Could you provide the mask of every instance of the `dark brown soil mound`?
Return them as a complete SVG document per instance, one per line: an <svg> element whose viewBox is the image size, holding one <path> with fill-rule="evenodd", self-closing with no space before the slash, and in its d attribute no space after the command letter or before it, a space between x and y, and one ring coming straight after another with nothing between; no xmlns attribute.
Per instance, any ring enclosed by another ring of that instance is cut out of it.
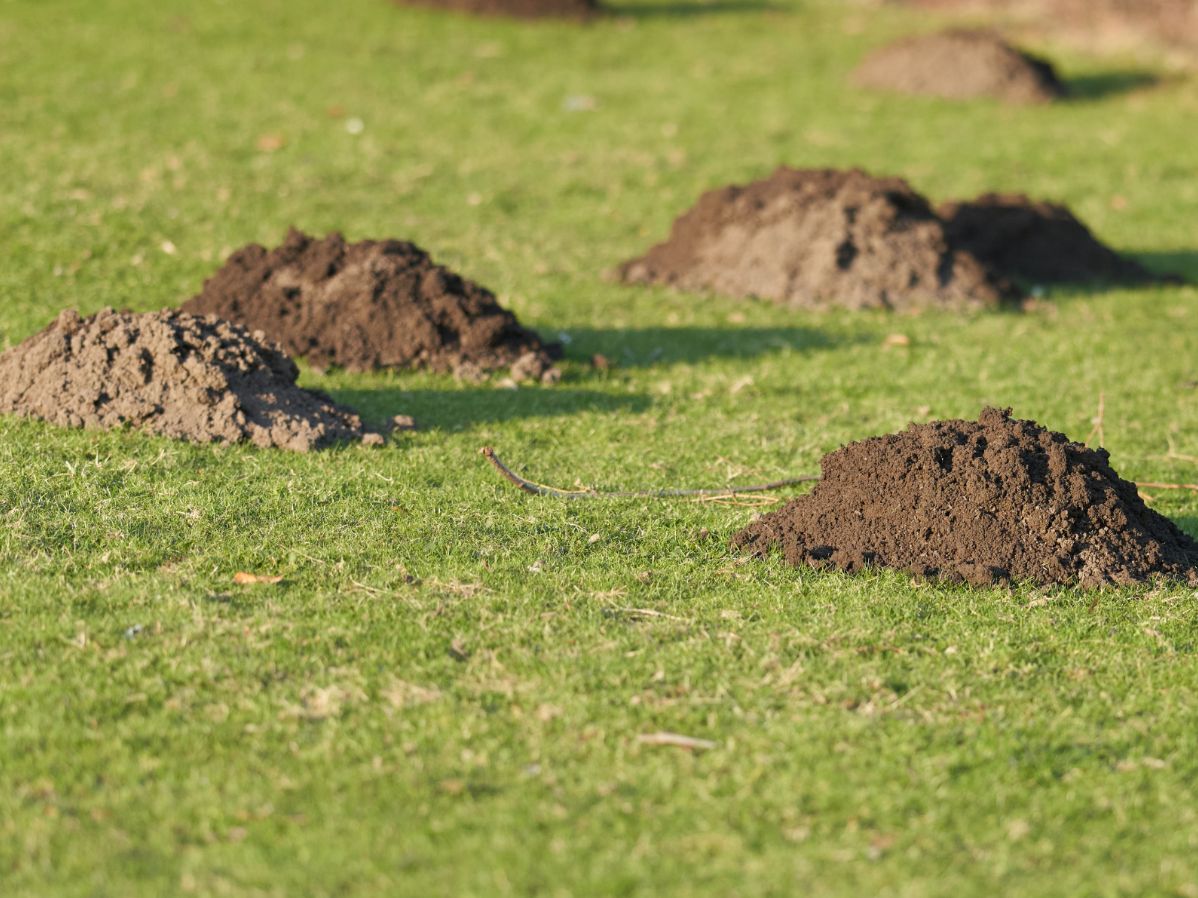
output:
<svg viewBox="0 0 1198 898"><path fill-rule="evenodd" d="M987 194L970 201L946 203L937 210L945 221L950 242L1008 277L1038 283L1102 281L1120 283L1145 283L1159 279L1134 261L1123 257L1101 242L1064 206L1030 199L1022 195Z"/></svg>
<svg viewBox="0 0 1198 898"><path fill-rule="evenodd" d="M952 247L942 223L927 201L900 178L875 178L859 170L801 170L782 167L768 178L745 186L728 186L705 193L693 208L676 220L668 240L619 268L616 275L626 283L650 284L743 297L767 298L797 309L829 307L910 309L923 307L966 308L990 307L1019 297L1012 285L988 272L975 258Z"/></svg>
<svg viewBox="0 0 1198 898"><path fill-rule="evenodd" d="M396 0L402 4L409 4L475 14L503 16L534 19L539 18L590 19L602 10L595 0Z"/></svg>
<svg viewBox="0 0 1198 898"><path fill-rule="evenodd" d="M856 84L867 88L959 100L988 97L1011 103L1042 103L1063 97L1067 92L1050 63L1010 46L996 33L985 30L955 29L934 34L915 36L886 46L870 54L853 75Z"/></svg>
<svg viewBox="0 0 1198 898"><path fill-rule="evenodd" d="M0 356L0 411L39 418L62 426L110 429L129 425L169 437L203 443L247 443L303 451L335 442L380 438L366 433L359 418L324 395L297 387L297 367L276 347L265 345L243 328L215 318L204 318L173 310L144 314L108 310L85 319L67 310L44 330Z"/></svg>
<svg viewBox="0 0 1198 898"><path fill-rule="evenodd" d="M213 314L266 333L292 355L305 357L316 367L337 366L356 371L384 368L426 368L436 371L477 372L515 366L517 374L534 379L550 374L557 347L547 345L499 305L493 293L435 264L423 250L410 243L391 240L349 243L338 233L319 240L292 229L281 247L271 250L252 244L234 253L197 296L185 303L182 309L199 314Z"/></svg>
<svg viewBox="0 0 1198 898"><path fill-rule="evenodd" d="M1011 418L1009 410L985 409L977 422L956 420L910 426L906 431L851 444L822 459L822 478L812 492L763 517L734 537L733 546L761 556L776 548L794 565L832 566L850 572L868 565L891 567L922 575L982 585L1005 581L1029 581L1040 585L1077 584L1087 587L1142 582L1158 577L1198 584L1198 544L1141 500L1134 484L1120 478L1110 466L1107 451L1090 449L1031 422Z"/></svg>

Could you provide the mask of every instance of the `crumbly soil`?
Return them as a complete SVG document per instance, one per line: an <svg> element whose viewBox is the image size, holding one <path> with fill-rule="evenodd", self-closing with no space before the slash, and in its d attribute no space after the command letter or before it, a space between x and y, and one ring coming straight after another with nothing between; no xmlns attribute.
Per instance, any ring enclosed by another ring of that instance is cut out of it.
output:
<svg viewBox="0 0 1198 898"><path fill-rule="evenodd" d="M852 75L855 83L865 88L959 100L987 97L1015 104L1044 103L1064 97L1067 90L1049 62L1011 46L996 33L988 30L953 29L946 31L907 38L878 49L869 55Z"/></svg>
<svg viewBox="0 0 1198 898"><path fill-rule="evenodd" d="M178 439L201 443L240 443L303 451L339 442L381 442L379 435L367 433L359 417L320 393L297 387L298 368L279 348L229 322L173 310L140 314L107 309L87 318L66 310L47 328L0 356L0 411L38 418L66 427L110 429L127 426Z"/></svg>
<svg viewBox="0 0 1198 898"><path fill-rule="evenodd" d="M860 170L811 170L782 167L765 179L743 186L728 186L705 193L695 206L676 220L668 240L617 269L616 276L625 283L655 285L741 297L765 298L793 308L881 308L905 310L933 307L953 309L985 308L1019 300L1019 292L1008 282L990 272L972 256L951 246L943 223L925 199L899 178L875 178Z"/></svg>
<svg viewBox="0 0 1198 898"><path fill-rule="evenodd" d="M950 241L1007 277L1034 283L1082 283L1092 281L1138 284L1162 280L1133 260L1122 256L1095 238L1088 228L1064 206L1031 199L1023 195L991 193L969 201L944 203L937 211L945 221Z"/></svg>
<svg viewBox="0 0 1198 898"><path fill-rule="evenodd" d="M1090 587L1133 584L1161 578L1198 585L1198 544L1169 520L1146 506L1134 485L1115 474L1105 450L1088 448L1033 422L1012 418L1009 411L987 408L977 421L950 420L910 426L903 432L852 443L824 457L821 479L812 492L761 518L733 537L733 547L760 556L778 549L790 564L856 571L868 566L897 568L925 577L982 585L1011 581Z"/></svg>
<svg viewBox="0 0 1198 898"><path fill-rule="evenodd" d="M529 19L548 18L586 20L601 13L601 6L594 0L396 0L401 4L416 5L474 14L512 17Z"/></svg>
<svg viewBox="0 0 1198 898"><path fill-rule="evenodd" d="M493 293L437 264L415 244L393 240L348 242L338 233L320 240L293 229L280 247L270 250L255 244L239 249L182 309L199 314L213 314L263 332L293 356L301 356L316 367L338 366L351 371L421 368L470 376L507 367L519 378L551 380L557 375L552 363L561 350L520 325L515 316L500 306Z"/></svg>

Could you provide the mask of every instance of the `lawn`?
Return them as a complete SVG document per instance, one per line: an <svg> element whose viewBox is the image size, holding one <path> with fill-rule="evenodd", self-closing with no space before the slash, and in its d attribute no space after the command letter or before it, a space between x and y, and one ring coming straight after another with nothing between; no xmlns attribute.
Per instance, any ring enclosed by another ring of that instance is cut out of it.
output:
<svg viewBox="0 0 1198 898"><path fill-rule="evenodd" d="M703 188L765 176L775 165L854 165L907 178L935 199L1012 188L1065 201L1104 239L1157 269L1198 275L1193 135L1198 83L1143 56L1097 57L1045 42L1081 96L1048 109L873 96L845 85L864 50L929 20L858 3L625 5L626 15L586 27L479 20L395 7L384 1L6 0L0 11L0 347L19 343L67 307L157 309L185 300L237 245L280 242L287 228L407 238L496 292L527 324L568 341L562 382L513 390L425 374L302 373L376 422L402 412L422 425L381 449L347 448L309 454L186 445L130 432L76 432L0 417L0 893L6 896L780 895L785 896L1198 895L1198 604L1194 590L979 590L918 582L888 571L852 577L735 558L727 540L761 509L746 502L538 500L504 485L477 454L487 444L537 481L611 488L722 486L814 472L822 455L847 441L998 404L1082 440L1103 401L1104 440L1121 475L1143 481L1198 481L1198 293L1192 287L1054 291L1029 314L798 314L757 303L616 286L603 273L660 238ZM1198 493L1149 490L1155 507L1198 536ZM661 731L715 743L695 752L637 739ZM284 577L278 585L236 585L237 571Z"/></svg>

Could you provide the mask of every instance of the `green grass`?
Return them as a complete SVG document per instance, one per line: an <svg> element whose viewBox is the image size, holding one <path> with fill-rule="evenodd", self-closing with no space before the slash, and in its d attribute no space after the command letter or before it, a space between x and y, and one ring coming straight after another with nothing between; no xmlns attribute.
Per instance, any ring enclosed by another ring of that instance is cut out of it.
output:
<svg viewBox="0 0 1198 898"><path fill-rule="evenodd" d="M602 272L660 237L703 188L761 176L778 163L855 165L906 176L935 198L1011 188L1066 200L1102 237L1159 268L1198 273L1192 145L1198 86L1181 75L1125 92L1123 74L1151 68L1151 60L1087 58L1046 42L1088 95L1059 107L1024 109L871 96L845 86L845 75L865 48L924 23L894 10L816 1L763 10L638 12L587 28L484 21L395 8L383 0L159 3L148 0L6 0L0 8L0 346L21 341L66 307L155 309L184 300L236 245L279 242L287 226L409 238L493 289L532 327L571 336L562 384L513 391L420 374L303 376L374 418L413 413L424 428L384 448L295 454L188 446L132 433L74 433L0 418L0 893L6 896L723 895L1198 895L1198 610L1192 589L1084 593L954 589L884 572L848 578L735 559L726 541L756 510L708 502L541 502L502 485L475 453L487 443L539 480L615 487L727 484L808 472L841 442L999 403L1082 439L1104 395L1106 441L1119 471L1138 480L1193 480L1198 444L1198 294L1187 288L1057 293L1036 313L970 316L803 315L710 297L618 288ZM1154 505L1198 535L1198 495L1159 492ZM636 741L659 730L715 741L698 754ZM240 570L286 577L279 586L235 586ZM590 368L594 352L616 363L609 373Z"/></svg>

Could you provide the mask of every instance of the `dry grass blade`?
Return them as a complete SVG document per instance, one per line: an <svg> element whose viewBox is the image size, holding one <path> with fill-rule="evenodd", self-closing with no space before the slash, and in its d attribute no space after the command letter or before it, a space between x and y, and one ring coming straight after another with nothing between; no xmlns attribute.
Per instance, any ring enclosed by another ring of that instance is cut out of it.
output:
<svg viewBox="0 0 1198 898"><path fill-rule="evenodd" d="M638 735L637 742L642 745L675 747L693 751L700 750L708 750L716 748L718 744L714 741L668 732L658 732Z"/></svg>
<svg viewBox="0 0 1198 898"><path fill-rule="evenodd" d="M283 582L283 576L261 575L240 571L233 576L233 583L240 585L275 584Z"/></svg>

